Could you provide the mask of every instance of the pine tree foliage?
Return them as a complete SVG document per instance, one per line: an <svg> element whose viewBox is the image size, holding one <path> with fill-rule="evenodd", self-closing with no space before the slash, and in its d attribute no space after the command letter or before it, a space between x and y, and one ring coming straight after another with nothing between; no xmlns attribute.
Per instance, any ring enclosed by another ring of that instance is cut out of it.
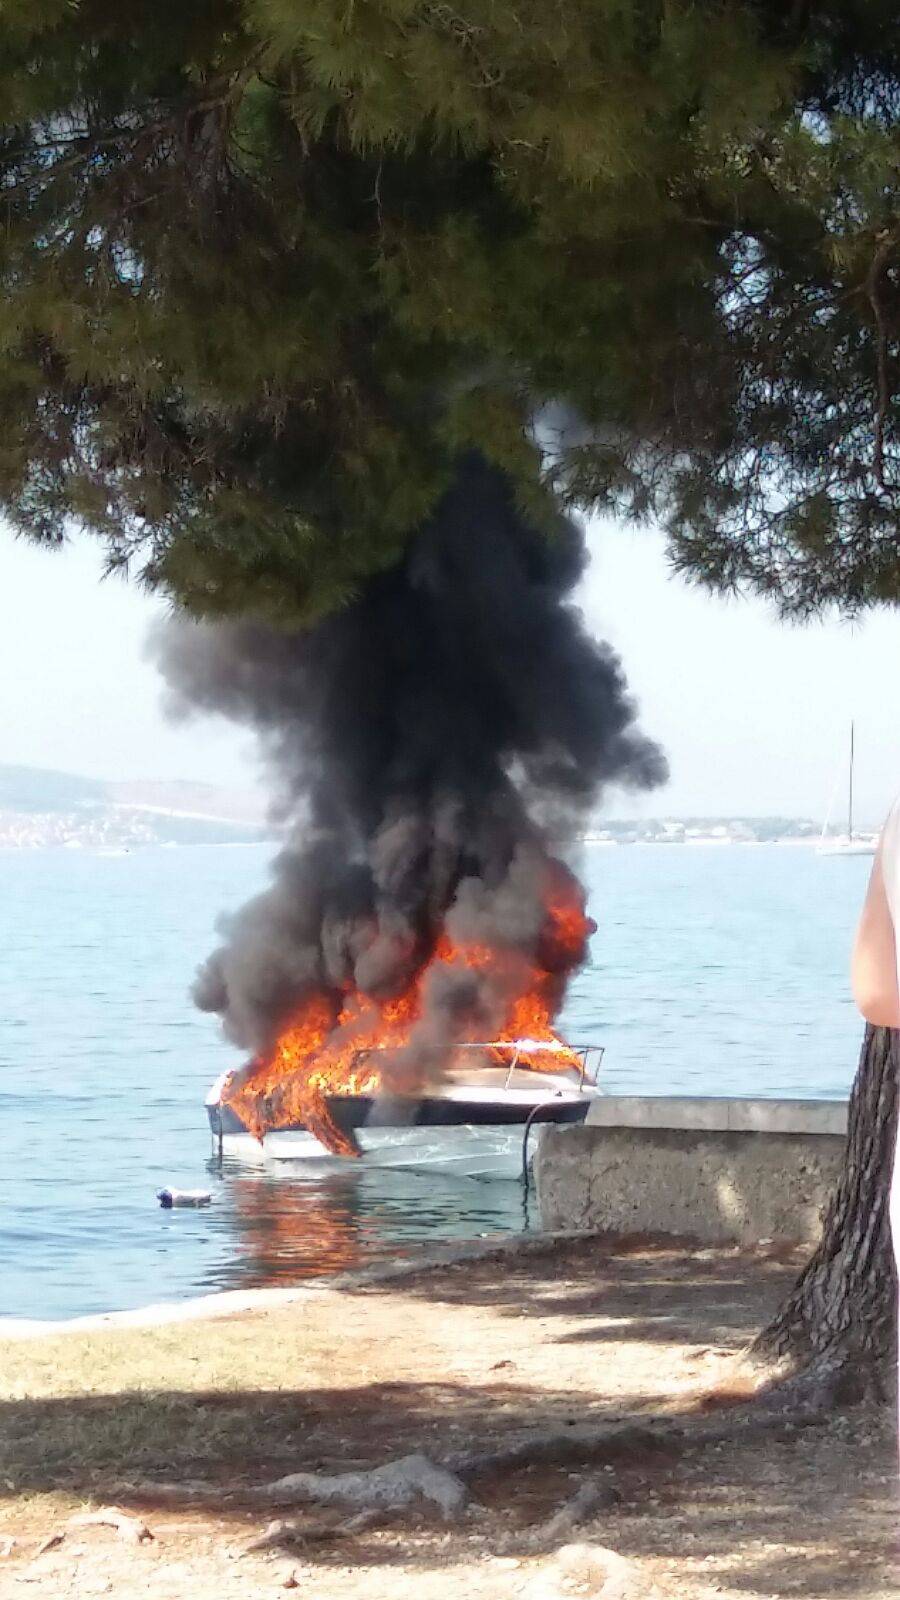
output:
<svg viewBox="0 0 900 1600"><path fill-rule="evenodd" d="M678 568L717 588L752 587L801 612L834 600L848 610L900 599L900 447L893 406L900 375L900 14L883 0L458 0L6 0L0 14L0 503L20 532L52 544L77 524L102 536L110 559L203 614L251 609L295 620L338 606L368 573L391 563L446 482L458 454L476 445L513 475L533 507L560 496L577 506L663 520Z"/></svg>

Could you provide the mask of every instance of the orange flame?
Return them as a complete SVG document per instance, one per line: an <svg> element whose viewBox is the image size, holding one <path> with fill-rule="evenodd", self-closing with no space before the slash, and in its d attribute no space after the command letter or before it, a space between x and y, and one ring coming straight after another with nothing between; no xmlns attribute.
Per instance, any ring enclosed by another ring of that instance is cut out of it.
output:
<svg viewBox="0 0 900 1600"><path fill-rule="evenodd" d="M569 975L584 958L587 941L595 925L585 913L578 885L563 868L554 873L549 869L544 924L535 958L528 960L517 950L456 942L444 931L403 992L384 1001L354 989L340 998L321 990L305 1000L270 1052L225 1087L224 1099L259 1140L270 1129L302 1124L332 1153L352 1157L361 1153L353 1135L338 1127L328 1108L328 1099L390 1092L411 1094L422 1090L429 1048L420 1044L402 1054L423 1014L425 985L440 968L477 970L496 980L497 994L504 996L502 1028L494 1032L485 1054L504 1066L511 1060L508 1044L519 1042L517 1066L542 1072L580 1070L580 1061L552 1026ZM461 1020L453 1040L443 1042L442 1054L454 1044L477 1043L484 1039L475 1018Z"/></svg>

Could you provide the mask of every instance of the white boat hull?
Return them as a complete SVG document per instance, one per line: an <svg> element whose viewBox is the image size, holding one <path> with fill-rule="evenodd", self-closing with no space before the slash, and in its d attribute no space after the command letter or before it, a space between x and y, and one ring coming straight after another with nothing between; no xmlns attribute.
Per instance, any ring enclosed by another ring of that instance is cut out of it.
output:
<svg viewBox="0 0 900 1600"><path fill-rule="evenodd" d="M260 1142L250 1132L242 1117L227 1098L228 1076L218 1079L207 1096L206 1107L213 1136L222 1152L245 1161L290 1163L296 1171L314 1176L351 1169L361 1159L367 1168L419 1168L470 1177L520 1178L523 1167L523 1152L527 1136L529 1153L534 1151L543 1124L579 1124L601 1091L580 1072L551 1073L497 1068L447 1076L443 1082L412 1098L385 1096L329 1096L326 1103L336 1126L346 1133L358 1150L357 1160L332 1153L300 1122L268 1131Z"/></svg>
<svg viewBox="0 0 900 1600"><path fill-rule="evenodd" d="M459 1126L450 1128L365 1128L356 1133L367 1169L420 1169L468 1178L487 1178L514 1181L522 1176L524 1131L522 1127ZM357 1163L328 1153L314 1136L305 1131L288 1129L271 1132L260 1142L248 1134L225 1134L222 1142L225 1155L255 1165L274 1163L294 1169L297 1176L318 1177L355 1170ZM539 1126L531 1129L528 1144L529 1157L533 1154L540 1136Z"/></svg>

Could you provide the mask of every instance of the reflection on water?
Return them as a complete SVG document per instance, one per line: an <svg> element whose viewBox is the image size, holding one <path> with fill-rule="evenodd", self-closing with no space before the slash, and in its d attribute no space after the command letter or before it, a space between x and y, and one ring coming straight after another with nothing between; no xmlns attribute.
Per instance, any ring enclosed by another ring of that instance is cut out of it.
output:
<svg viewBox="0 0 900 1600"><path fill-rule="evenodd" d="M356 1164L347 1171L314 1178L299 1174L290 1163L271 1164L263 1169L249 1169L227 1156L221 1166L210 1167L217 1186L214 1211L195 1213L199 1226L227 1236L231 1250L205 1275L204 1288L255 1288L341 1272L380 1260L393 1260L408 1254L413 1245L503 1233L528 1227L535 1221L532 1198L526 1200L519 1184L454 1178L434 1172L364 1168ZM179 1224L192 1214L180 1213Z"/></svg>
<svg viewBox="0 0 900 1600"><path fill-rule="evenodd" d="M233 1208L235 1257L232 1265L243 1287L259 1287L298 1277L348 1271L360 1263L359 1221L343 1183L338 1184L338 1192L322 1192L322 1185L279 1179L275 1174L228 1177L229 1198Z"/></svg>

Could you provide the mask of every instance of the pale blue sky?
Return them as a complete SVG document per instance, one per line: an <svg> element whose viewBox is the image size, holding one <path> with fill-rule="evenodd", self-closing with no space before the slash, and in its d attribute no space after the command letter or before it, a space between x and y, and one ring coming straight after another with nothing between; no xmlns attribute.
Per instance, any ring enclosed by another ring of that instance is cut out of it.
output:
<svg viewBox="0 0 900 1600"><path fill-rule="evenodd" d="M148 626L164 609L160 601L118 578L103 578L99 545L86 538L75 538L62 550L37 549L0 528L0 762L49 767L104 778L187 778L242 787L252 786L255 768L251 735L214 719L173 726L163 715L161 681L155 667L143 657Z"/></svg>
<svg viewBox="0 0 900 1600"><path fill-rule="evenodd" d="M842 808L850 716L857 718L859 822L880 818L900 784L900 613L881 613L854 627L832 621L796 628L777 622L758 601L723 602L690 589L667 572L661 540L650 533L594 524L589 535L593 560L579 599L591 629L619 649L646 726L667 748L673 774L669 790L632 805L611 794L606 813L798 813L821 816L838 775ZM248 788L256 773L251 740L245 732L212 720L172 727L163 716L157 671L142 655L146 630L161 604L118 580L100 581L99 551L87 540L75 539L64 552L44 552L0 533L0 760L117 778L188 778Z"/></svg>
<svg viewBox="0 0 900 1600"><path fill-rule="evenodd" d="M900 787L900 610L874 613L856 625L832 619L801 625L784 623L760 600L730 601L708 595L670 574L659 536L606 525L591 529L593 559L580 597L591 630L610 640L622 656L645 726L667 749L673 774L669 790L644 800L638 810L658 814L661 805L678 814L782 814L821 817L837 784L836 819L844 817L850 721L856 719L857 822L880 822Z"/></svg>

